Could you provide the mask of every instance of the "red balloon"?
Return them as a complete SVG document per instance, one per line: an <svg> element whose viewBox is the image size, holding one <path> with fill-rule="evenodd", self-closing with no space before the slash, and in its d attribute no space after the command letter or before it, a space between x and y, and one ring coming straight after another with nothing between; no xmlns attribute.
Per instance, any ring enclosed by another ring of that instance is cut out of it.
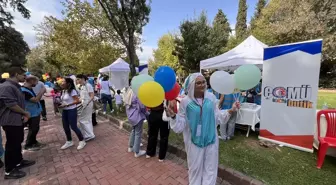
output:
<svg viewBox="0 0 336 185"><path fill-rule="evenodd" d="M169 90L171 91L165 93L165 99L168 100L173 100L178 97L180 91L180 87L178 83L176 82L172 90Z"/></svg>

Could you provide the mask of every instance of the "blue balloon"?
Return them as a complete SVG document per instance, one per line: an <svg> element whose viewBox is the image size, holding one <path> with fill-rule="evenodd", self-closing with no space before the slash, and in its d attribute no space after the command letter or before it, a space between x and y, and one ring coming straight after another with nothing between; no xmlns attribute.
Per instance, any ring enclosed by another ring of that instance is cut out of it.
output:
<svg viewBox="0 0 336 185"><path fill-rule="evenodd" d="M172 90L176 82L176 75L173 69L167 66L160 66L155 73L154 78L154 80L158 83L163 87L165 92L170 92L168 91Z"/></svg>

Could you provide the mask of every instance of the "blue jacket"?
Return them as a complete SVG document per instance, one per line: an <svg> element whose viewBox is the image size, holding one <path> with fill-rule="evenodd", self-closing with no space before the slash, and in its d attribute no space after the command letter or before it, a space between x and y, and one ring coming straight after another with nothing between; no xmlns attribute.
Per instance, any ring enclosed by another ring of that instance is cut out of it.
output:
<svg viewBox="0 0 336 185"><path fill-rule="evenodd" d="M42 108L39 102L35 103L36 102L32 102L28 100L25 100L25 110L30 113L31 117L35 117L39 116L42 111ZM21 91L23 92L27 92L31 94L32 96L36 97L35 93L34 93L26 88L22 87L21 86Z"/></svg>

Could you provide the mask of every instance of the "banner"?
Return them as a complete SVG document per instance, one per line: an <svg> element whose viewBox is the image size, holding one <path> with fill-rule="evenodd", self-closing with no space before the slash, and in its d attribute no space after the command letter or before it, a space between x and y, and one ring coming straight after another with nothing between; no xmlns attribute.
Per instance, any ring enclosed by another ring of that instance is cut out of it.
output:
<svg viewBox="0 0 336 185"><path fill-rule="evenodd" d="M262 94L260 132L259 139L265 140L290 147L309 152L313 152L314 126L316 123L316 111L318 91L319 73L321 60L322 40L315 40L271 47L264 49L264 58L262 82Z"/></svg>

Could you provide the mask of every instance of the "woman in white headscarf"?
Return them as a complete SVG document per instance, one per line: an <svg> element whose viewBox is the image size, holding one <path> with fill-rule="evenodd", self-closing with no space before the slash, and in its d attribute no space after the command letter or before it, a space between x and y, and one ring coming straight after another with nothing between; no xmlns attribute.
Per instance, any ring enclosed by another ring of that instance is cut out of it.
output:
<svg viewBox="0 0 336 185"><path fill-rule="evenodd" d="M231 110L221 111L218 108L218 101L214 95L206 90L207 86L206 81L203 75L199 73L194 73L187 78L185 84L185 92L187 95L181 101L178 112L176 115L172 109L167 108L167 114L170 118L170 125L172 130L177 133L183 133L185 148L187 156L189 179L189 184L196 185L216 185L218 163L218 147L217 124L222 124L227 122L233 112L239 107L239 103L235 103Z"/></svg>

